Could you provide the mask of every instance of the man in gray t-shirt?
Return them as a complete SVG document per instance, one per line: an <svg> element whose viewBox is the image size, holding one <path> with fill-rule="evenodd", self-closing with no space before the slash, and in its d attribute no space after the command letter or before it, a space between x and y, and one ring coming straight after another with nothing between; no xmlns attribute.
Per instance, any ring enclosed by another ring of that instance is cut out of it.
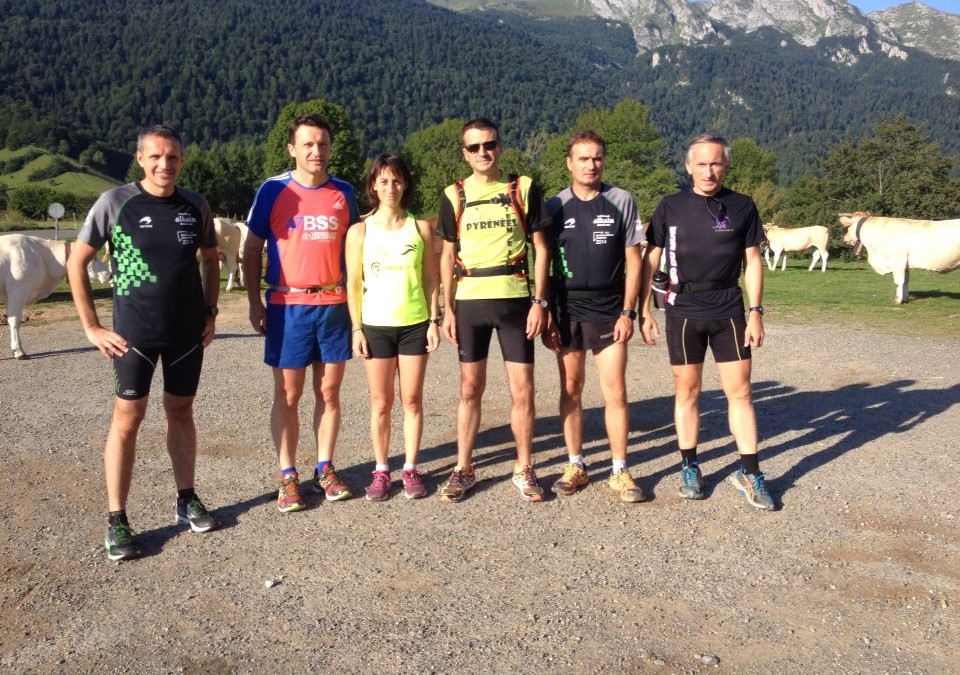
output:
<svg viewBox="0 0 960 675"><path fill-rule="evenodd" d="M71 290L86 336L113 364L115 389L113 416L104 451L104 465L109 511L105 548L111 561L140 556L126 516L126 502L131 484L137 432L144 417L155 367L162 363L168 448L177 489L176 520L197 532L207 532L218 524L194 492L196 437L192 405L198 387L204 349L213 340L219 288L219 265L211 211L204 197L175 185L183 163L183 143L175 131L162 125L145 130L138 139L136 160L146 174L142 180L112 189L101 196L91 210L67 261ZM103 245L108 244L114 281L112 330L100 324L85 268ZM202 278L196 262L198 253L203 267Z"/></svg>
<svg viewBox="0 0 960 675"><path fill-rule="evenodd" d="M627 191L602 183L606 146L604 139L591 130L576 133L569 141L566 161L572 184L546 203L552 218L550 237L553 248L551 290L557 316L553 328L544 334L544 343L556 353L561 383L560 416L570 461L551 489L559 495L571 495L589 482L582 450L583 415L581 398L584 385L586 352L592 350L604 398L606 427L612 459L612 473L607 485L625 502L643 502L644 495L627 470L628 415L625 380L628 342L632 336L640 285L641 247L644 239L634 199Z"/></svg>

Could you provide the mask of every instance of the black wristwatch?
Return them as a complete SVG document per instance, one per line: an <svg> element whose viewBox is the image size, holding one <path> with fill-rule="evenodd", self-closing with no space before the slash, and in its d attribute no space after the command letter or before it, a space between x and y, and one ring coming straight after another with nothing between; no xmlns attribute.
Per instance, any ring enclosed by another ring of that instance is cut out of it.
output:
<svg viewBox="0 0 960 675"><path fill-rule="evenodd" d="M759 313L762 317L764 314L764 306L760 305L758 306L749 307L748 312L752 312L755 311Z"/></svg>
<svg viewBox="0 0 960 675"><path fill-rule="evenodd" d="M219 310L217 306L208 306L206 309L207 315L211 317L215 317L219 314Z"/></svg>
<svg viewBox="0 0 960 675"><path fill-rule="evenodd" d="M620 317L626 317L632 320L636 320L638 315L636 311L628 309L625 309L620 312Z"/></svg>
<svg viewBox="0 0 960 675"><path fill-rule="evenodd" d="M535 298L531 298L531 303L539 306L545 309L549 308L549 302L546 300Z"/></svg>

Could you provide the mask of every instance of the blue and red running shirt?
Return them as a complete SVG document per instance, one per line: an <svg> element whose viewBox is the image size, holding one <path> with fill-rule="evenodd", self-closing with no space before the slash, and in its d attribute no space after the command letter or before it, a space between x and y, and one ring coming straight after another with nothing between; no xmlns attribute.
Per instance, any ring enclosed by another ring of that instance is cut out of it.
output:
<svg viewBox="0 0 960 675"><path fill-rule="evenodd" d="M254 235L266 241L267 253L266 283L275 287L303 288L340 285L334 289L316 293L307 293L272 289L267 295L269 304L326 305L346 302L344 245L347 228L360 219L353 187L347 182L332 176L319 187L311 188L297 183L289 171L266 180L259 188L247 218L247 225Z"/></svg>

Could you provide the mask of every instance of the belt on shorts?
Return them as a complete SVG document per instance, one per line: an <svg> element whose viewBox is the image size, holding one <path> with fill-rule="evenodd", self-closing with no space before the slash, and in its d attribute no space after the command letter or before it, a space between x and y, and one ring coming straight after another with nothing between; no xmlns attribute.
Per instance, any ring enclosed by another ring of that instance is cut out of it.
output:
<svg viewBox="0 0 960 675"><path fill-rule="evenodd" d="M727 280L703 282L686 282L682 284L675 285L671 285L670 290L674 294L682 293L719 290L737 287L739 284L739 276Z"/></svg>
<svg viewBox="0 0 960 675"><path fill-rule="evenodd" d="M339 283L319 286L312 286L304 288L300 288L271 284L268 285L269 290L279 292L290 292L310 294L331 291L344 287L344 282L337 282Z"/></svg>

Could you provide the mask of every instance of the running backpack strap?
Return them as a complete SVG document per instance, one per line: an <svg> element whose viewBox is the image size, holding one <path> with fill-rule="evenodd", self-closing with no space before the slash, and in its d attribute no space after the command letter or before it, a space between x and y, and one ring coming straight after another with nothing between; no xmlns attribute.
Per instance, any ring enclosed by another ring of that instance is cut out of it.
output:
<svg viewBox="0 0 960 675"><path fill-rule="evenodd" d="M527 233L527 227L526 223L525 210L519 186L519 175L515 174L508 174L508 199L516 214L525 236Z"/></svg>
<svg viewBox="0 0 960 675"><path fill-rule="evenodd" d="M455 187L458 202L456 206L456 228L457 240L459 243L460 235L460 228L463 214L466 207L466 198L463 179L456 181L454 185Z"/></svg>

